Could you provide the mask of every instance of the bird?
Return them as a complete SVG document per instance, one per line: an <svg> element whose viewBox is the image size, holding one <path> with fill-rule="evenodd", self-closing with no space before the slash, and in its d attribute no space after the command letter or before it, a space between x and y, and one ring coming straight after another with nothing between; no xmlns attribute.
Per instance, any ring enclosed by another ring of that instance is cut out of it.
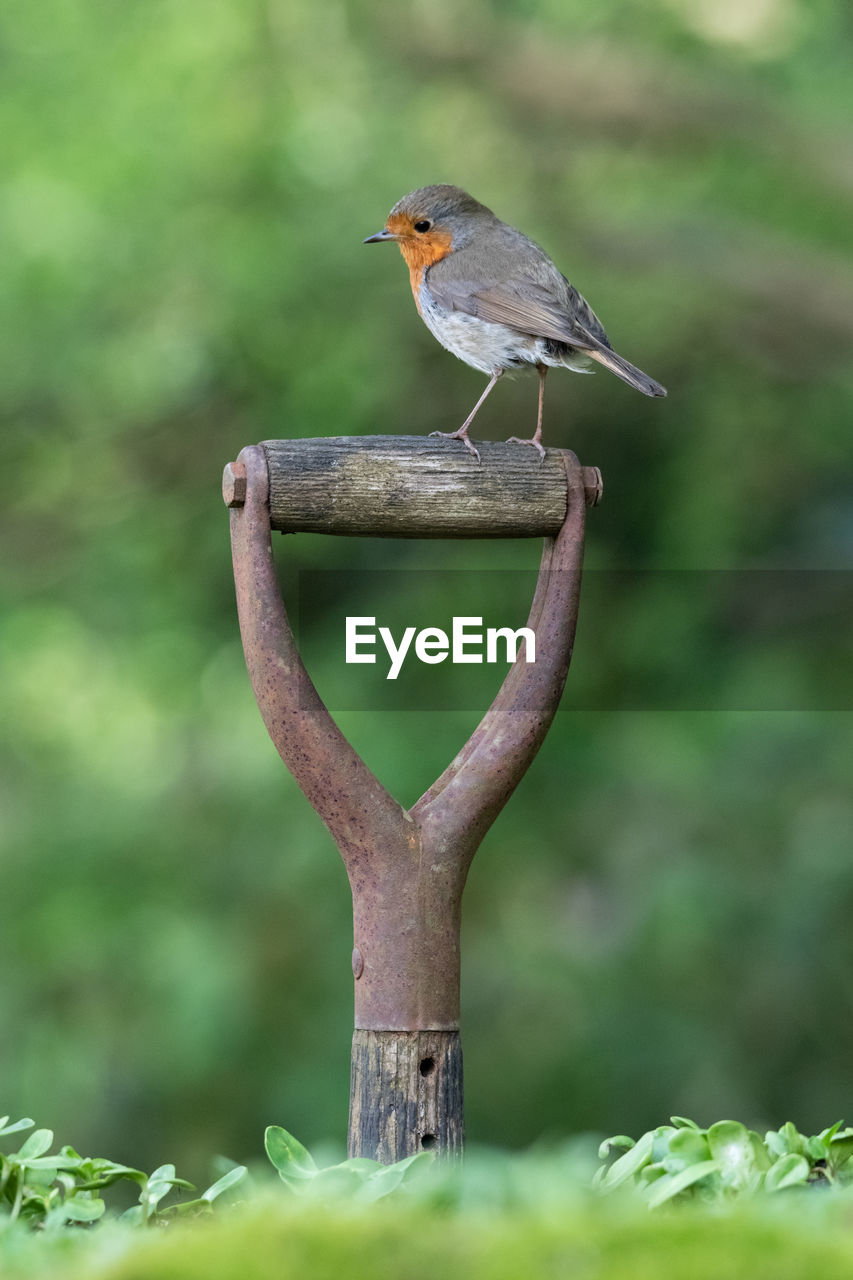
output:
<svg viewBox="0 0 853 1280"><path fill-rule="evenodd" d="M578 372L592 372L591 361L605 367L630 386L648 396L667 396L667 389L614 351L603 327L592 308L541 247L459 187L447 183L421 187L405 195L392 208L381 231L365 238L364 243L396 242L409 269L412 292L419 315L444 348L491 379L463 425L453 432L433 431L431 435L462 441L479 462L479 452L467 434L476 414L505 371L534 366L539 376L537 428L530 439L511 437L509 442L532 445L543 460L542 429L545 380L549 367L565 367Z"/></svg>

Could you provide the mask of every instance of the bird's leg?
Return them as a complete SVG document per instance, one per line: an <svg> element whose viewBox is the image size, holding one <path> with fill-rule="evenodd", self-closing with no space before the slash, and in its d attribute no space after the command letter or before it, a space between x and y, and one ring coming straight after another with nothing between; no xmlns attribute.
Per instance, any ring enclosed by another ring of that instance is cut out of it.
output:
<svg viewBox="0 0 853 1280"><path fill-rule="evenodd" d="M480 461L480 455L468 437L468 429L475 416L503 373L503 369L498 369L493 375L485 390L475 405L468 417L459 429L451 433L436 431L431 432L430 436L439 436L445 438L462 440L470 452Z"/></svg>
<svg viewBox="0 0 853 1280"><path fill-rule="evenodd" d="M533 437L529 439L521 439L517 437L511 437L507 442L525 443L535 447L544 462L545 456L545 450L541 443L544 399L545 379L548 371L546 365L539 363L536 367L540 378L539 391L537 427Z"/></svg>

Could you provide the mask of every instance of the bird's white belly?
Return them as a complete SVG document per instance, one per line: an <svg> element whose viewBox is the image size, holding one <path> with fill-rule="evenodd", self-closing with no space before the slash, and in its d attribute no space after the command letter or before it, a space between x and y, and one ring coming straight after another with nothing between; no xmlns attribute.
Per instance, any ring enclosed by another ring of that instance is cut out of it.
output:
<svg viewBox="0 0 853 1280"><path fill-rule="evenodd" d="M542 340L521 333L506 326L490 322L463 312L446 310L438 306L426 286L422 286L420 293L421 315L427 326L440 343L453 354L471 366L491 376L498 370L529 363L537 363L541 357L536 352Z"/></svg>
<svg viewBox="0 0 853 1280"><path fill-rule="evenodd" d="M487 321L462 311L449 311L437 304L427 286L423 284L420 291L420 311L426 325L441 344L453 354L471 366L489 375L501 370L521 367L528 364L543 364L553 367L567 367L579 372L587 372L588 358L579 352L557 354L550 349L550 344L538 336L526 334L504 325Z"/></svg>

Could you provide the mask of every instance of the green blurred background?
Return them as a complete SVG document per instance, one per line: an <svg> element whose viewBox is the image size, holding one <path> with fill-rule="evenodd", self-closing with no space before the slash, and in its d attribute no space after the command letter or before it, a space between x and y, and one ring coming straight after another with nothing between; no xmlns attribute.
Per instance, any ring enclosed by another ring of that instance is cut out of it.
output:
<svg viewBox="0 0 853 1280"><path fill-rule="evenodd" d="M483 378L442 351L417 318L397 250L361 244L405 191L428 182L456 181L541 242L598 310L617 349L670 387L667 401L648 401L609 376L549 378L545 439L603 468L606 502L589 517L588 565L609 570L848 569L853 549L851 489L853 168L850 6L843 0L386 0L318 5L307 0L6 0L1 16L0 385L6 455L0 636L3 670L0 1064L4 1110L31 1114L77 1146L150 1167L169 1158L200 1178L211 1152L256 1155L265 1123L282 1123L308 1142L344 1136L348 1098L351 922L347 880L330 838L280 764L253 703L239 645L220 469L243 445L270 437L453 429L482 390ZM589 638L607 635L607 655L700 661L711 648L689 598L639 593L614 621L598 592L559 716L537 762L479 851L465 895L463 1009L469 1137L506 1146L587 1129L636 1132L677 1113L819 1127L852 1112L853 1003L851 715L807 710L797 663L748 656L715 711L572 711L572 696L609 679ZM434 779L477 721L474 712L379 712L363 708L340 720L379 777L408 804ZM290 568L522 568L535 577L536 544L401 544L293 537L277 548ZM535 378L498 388L477 424L496 439L533 426ZM742 690L783 683L800 712L738 711Z"/></svg>

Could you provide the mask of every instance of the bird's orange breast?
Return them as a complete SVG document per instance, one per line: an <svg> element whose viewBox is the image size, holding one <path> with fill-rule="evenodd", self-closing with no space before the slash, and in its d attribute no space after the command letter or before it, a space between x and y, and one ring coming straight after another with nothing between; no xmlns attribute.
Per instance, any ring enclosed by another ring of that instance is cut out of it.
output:
<svg viewBox="0 0 853 1280"><path fill-rule="evenodd" d="M411 287L418 311L421 312L420 299L420 290L425 270L448 255L452 249L452 236L451 232L432 230L425 233L415 232L410 219L404 215L398 215L389 219L386 228L397 236L400 250L409 269Z"/></svg>

